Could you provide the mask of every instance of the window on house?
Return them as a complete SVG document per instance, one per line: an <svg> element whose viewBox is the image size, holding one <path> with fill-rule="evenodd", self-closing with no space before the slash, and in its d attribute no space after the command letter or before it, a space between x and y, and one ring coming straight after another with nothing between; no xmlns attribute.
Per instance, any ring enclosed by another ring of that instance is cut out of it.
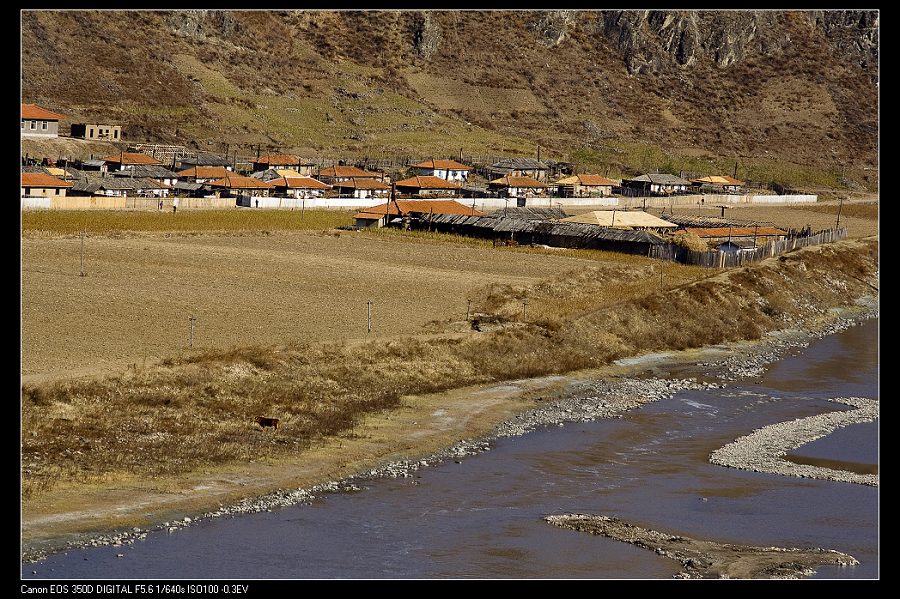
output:
<svg viewBox="0 0 900 599"><path fill-rule="evenodd" d="M48 127L48 125L47 121L42 121L41 125L41 129L45 131Z"/></svg>
<svg viewBox="0 0 900 599"><path fill-rule="evenodd" d="M119 130L117 129L113 131L113 135L114 139L118 139L119 137Z"/></svg>
<svg viewBox="0 0 900 599"><path fill-rule="evenodd" d="M21 128L24 129L25 127L25 123L24 119L21 123Z"/></svg>
<svg viewBox="0 0 900 599"><path fill-rule="evenodd" d="M30 129L32 130L36 129L36 121L32 120L31 122L30 120Z"/></svg>
<svg viewBox="0 0 900 599"><path fill-rule="evenodd" d="M57 195L61 194L60 193L60 189L58 188L54 190L54 193Z"/></svg>

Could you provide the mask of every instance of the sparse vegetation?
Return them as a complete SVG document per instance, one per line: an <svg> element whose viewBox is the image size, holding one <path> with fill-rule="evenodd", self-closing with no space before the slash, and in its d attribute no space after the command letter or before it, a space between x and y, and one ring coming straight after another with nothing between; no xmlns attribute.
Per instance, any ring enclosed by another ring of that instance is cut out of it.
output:
<svg viewBox="0 0 900 599"><path fill-rule="evenodd" d="M540 143L545 158L573 161L614 177L652 169L731 175L738 159L738 177L795 186L832 186L842 189L877 189L877 60L850 61L854 26L824 30L822 24L787 11L742 15L729 11L700 11L703 30L721 29L729 34L694 42L695 61L681 66L655 40L660 32L639 21L629 32L609 26L620 16L599 11L574 12L548 29L546 11L380 11L34 11L22 13L23 100L44 102L78 120L98 118L124 122L126 140L184 144L250 154L257 144L318 158L449 155L463 148L465 155L532 154ZM731 65L717 64L716 37L732 40L723 55L741 54ZM651 67L634 70L632 44L646 48ZM860 21L862 37L872 34L871 19ZM96 74L91 78L75 77L76 67ZM860 44L856 53L866 59L869 46ZM548 30L561 35L548 47Z"/></svg>
<svg viewBox="0 0 900 599"><path fill-rule="evenodd" d="M843 242L799 251L752 267L726 271L701 280L703 270L669 266L660 289L657 268L648 261L640 267L600 263L527 286L490 285L477 294L476 311L494 330L466 336L407 337L352 343L262 345L188 352L164 360L158 367L132 369L113 377L24 385L22 392L22 458L24 498L37 497L58 482L86 483L132 476L150 477L190 472L211 464L272 458L306 448L329 435L348 433L364 414L396 405L402 395L427 393L464 385L570 371L605 364L614 359L643 352L695 347L732 340L759 338L765 331L814 318L831 307L848 305L858 296L869 292L877 264L877 241ZM252 424L255 415L278 416L283 422L276 436ZM519 317L522 298L530 299L528 318Z"/></svg>

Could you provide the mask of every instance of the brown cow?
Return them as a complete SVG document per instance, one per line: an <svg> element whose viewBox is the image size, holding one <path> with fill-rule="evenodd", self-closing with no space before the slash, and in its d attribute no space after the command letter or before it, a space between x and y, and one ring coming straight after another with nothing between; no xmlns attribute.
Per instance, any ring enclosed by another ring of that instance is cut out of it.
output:
<svg viewBox="0 0 900 599"><path fill-rule="evenodd" d="M267 427L273 427L274 430L277 431L279 423L279 418L272 418L257 416L255 418L255 422L260 425L263 429Z"/></svg>

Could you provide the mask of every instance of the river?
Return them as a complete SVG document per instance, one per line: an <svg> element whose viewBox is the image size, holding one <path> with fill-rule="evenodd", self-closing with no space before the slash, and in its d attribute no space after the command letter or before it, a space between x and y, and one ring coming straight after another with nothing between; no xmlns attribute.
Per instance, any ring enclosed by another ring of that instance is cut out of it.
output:
<svg viewBox="0 0 900 599"><path fill-rule="evenodd" d="M725 388L680 391L672 398L645 405L616 420L570 423L492 442L492 450L420 470L409 478L366 480L361 491L320 495L313 503L237 517L208 519L172 533L156 532L132 545L71 550L22 567L22 578L131 580L182 579L383 579L478 578L559 579L566 578L627 579L670 578L681 569L678 563L626 543L548 525L542 518L548 514L583 513L610 515L645 527L681 535L739 544L836 549L860 560L855 567L821 567L812 578L879 578L879 487L749 472L709 464L707 457L714 450L765 425L843 408L827 398L855 396L878 398L878 319L869 319L842 332L818 340L771 365L759 379L730 382ZM877 473L879 427L877 422L850 426L791 452L788 458L806 463L830 463Z"/></svg>

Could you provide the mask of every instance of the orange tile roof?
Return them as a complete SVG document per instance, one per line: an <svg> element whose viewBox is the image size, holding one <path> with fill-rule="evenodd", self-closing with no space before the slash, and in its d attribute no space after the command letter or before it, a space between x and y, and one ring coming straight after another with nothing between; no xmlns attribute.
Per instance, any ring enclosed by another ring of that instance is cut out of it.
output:
<svg viewBox="0 0 900 599"><path fill-rule="evenodd" d="M299 165L300 161L297 156L285 154L270 154L266 153L253 160L254 163L259 164L268 164L285 165L289 164L294 165Z"/></svg>
<svg viewBox="0 0 900 599"><path fill-rule="evenodd" d="M44 173L21 173L21 186L26 187L72 187L73 184Z"/></svg>
<svg viewBox="0 0 900 599"><path fill-rule="evenodd" d="M334 187L342 188L365 189L390 189L390 186L382 182L372 178L353 178L347 181L335 182Z"/></svg>
<svg viewBox="0 0 900 599"><path fill-rule="evenodd" d="M497 186L520 188L539 188L546 187L545 184L530 177L520 176L505 176L491 181L490 184Z"/></svg>
<svg viewBox="0 0 900 599"><path fill-rule="evenodd" d="M413 167L449 170L461 170L470 171L471 167L465 165L451 159L444 160L440 159L436 160L433 159L414 164Z"/></svg>
<svg viewBox="0 0 900 599"><path fill-rule="evenodd" d="M128 165L158 165L162 164L160 161L148 155L140 153L121 152L123 153L113 154L103 158L101 160L105 162Z"/></svg>
<svg viewBox="0 0 900 599"><path fill-rule="evenodd" d="M61 120L67 118L67 116L55 113L34 104L29 104L21 103L21 118L25 119L46 120Z"/></svg>
<svg viewBox="0 0 900 599"><path fill-rule="evenodd" d="M214 179L223 178L229 175L232 172L221 166L194 166L178 172L177 174L184 177L203 178Z"/></svg>
<svg viewBox="0 0 900 599"><path fill-rule="evenodd" d="M577 184L589 186L613 186L617 185L616 182L599 175L589 174L580 174L559 180L556 184L571 185Z"/></svg>
<svg viewBox="0 0 900 599"><path fill-rule="evenodd" d="M430 176L417 176L407 179L396 181L396 186L422 189L460 189L460 185L446 180L439 177Z"/></svg>
<svg viewBox="0 0 900 599"><path fill-rule="evenodd" d="M238 175L229 175L224 178L214 181L208 182L207 185L215 187L220 187L234 189L269 189L275 187L269 182L254 178Z"/></svg>
<svg viewBox="0 0 900 599"><path fill-rule="evenodd" d="M323 169L320 169L319 177L338 177L361 178L375 178L379 176L377 174L365 171L354 166L334 166Z"/></svg>
<svg viewBox="0 0 900 599"><path fill-rule="evenodd" d="M279 187L313 189L330 189L332 186L319 181L311 177L299 176L288 176L268 181L274 186Z"/></svg>
<svg viewBox="0 0 900 599"><path fill-rule="evenodd" d="M354 218L379 218L385 215L398 215L414 213L452 214L475 216L484 216L484 213L453 200L397 200L376 206L366 208L357 214Z"/></svg>
<svg viewBox="0 0 900 599"><path fill-rule="evenodd" d="M788 234L784 231L773 227L733 227L697 228L686 228L686 231L693 233L702 238L734 237L761 236L782 236Z"/></svg>

